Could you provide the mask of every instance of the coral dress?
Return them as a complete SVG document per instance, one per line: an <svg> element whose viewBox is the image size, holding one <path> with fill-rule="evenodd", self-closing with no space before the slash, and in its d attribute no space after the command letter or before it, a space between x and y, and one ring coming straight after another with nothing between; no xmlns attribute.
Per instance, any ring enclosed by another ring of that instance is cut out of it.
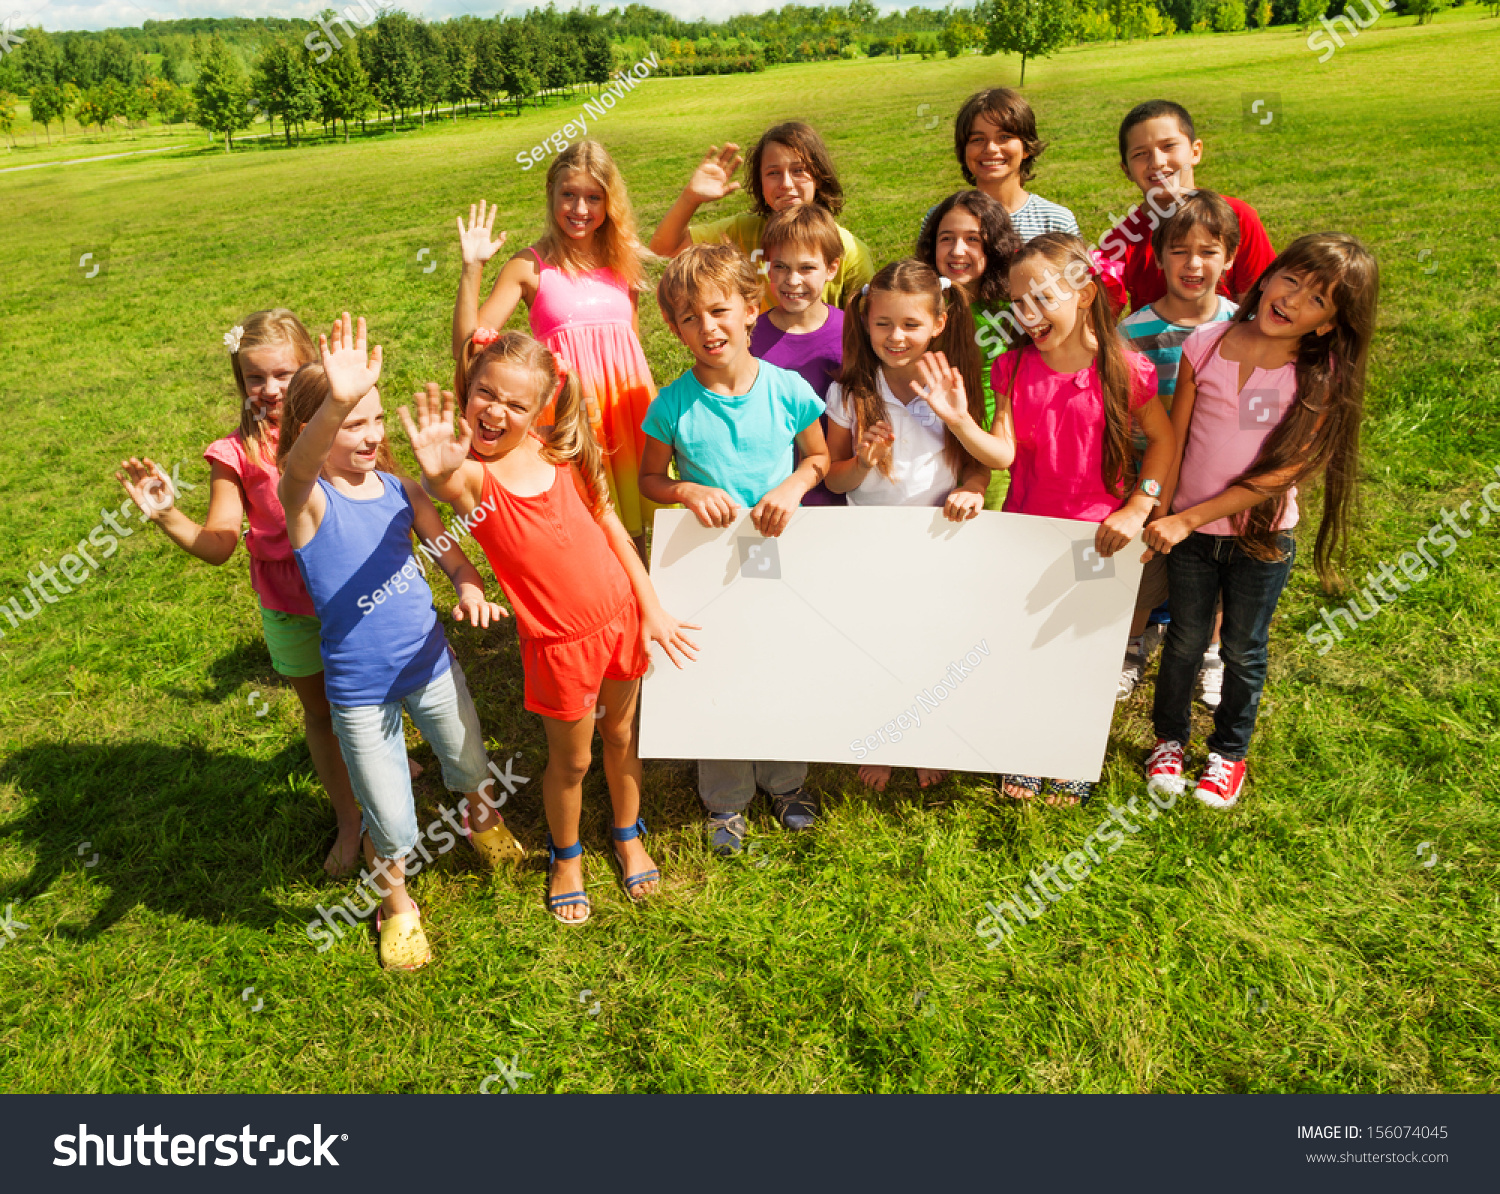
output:
<svg viewBox="0 0 1500 1194"><path fill-rule="evenodd" d="M641 425L656 391L645 356L633 325L634 311L629 290L616 272L605 267L572 275L547 263L532 249L540 274L539 289L528 313L532 334L551 351L566 358L579 374L594 435L605 450L605 471L611 502L629 534L641 536L657 506L640 498L639 472L646 439Z"/></svg>

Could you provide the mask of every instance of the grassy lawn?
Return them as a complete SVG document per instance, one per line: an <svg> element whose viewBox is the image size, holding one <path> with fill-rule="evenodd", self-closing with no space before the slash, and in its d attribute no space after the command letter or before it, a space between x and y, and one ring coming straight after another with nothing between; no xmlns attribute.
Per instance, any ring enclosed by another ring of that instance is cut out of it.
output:
<svg viewBox="0 0 1500 1194"><path fill-rule="evenodd" d="M270 669L243 554L218 571L190 559L153 531L133 535L76 590L0 640L0 911L27 925L0 948L0 1089L16 1091L471 1091L515 1055L530 1091L1375 1091L1494 1090L1499 1064L1500 683L1497 526L1477 525L1433 576L1321 658L1303 637L1326 602L1305 565L1282 600L1248 797L1227 816L1180 801L1010 943L988 952L974 929L984 909L1078 846L1114 802L1143 793L1138 767L1150 742L1150 682L1119 710L1100 796L1086 813L1013 808L982 775L919 792L907 771L880 797L859 790L850 769L814 765L810 782L827 800L822 832L790 838L755 806L757 853L724 862L707 856L691 764L647 763L646 814L666 893L639 910L628 905L608 866L604 776L590 774L583 833L594 920L569 933L544 914L540 720L523 711L515 631L449 625L495 755L532 779L504 810L534 857L520 872L488 877L461 847L414 881L437 961L420 975L383 974L365 930L318 953L303 926L354 886L324 880L320 866L334 824L302 741L296 696ZM8 220L0 346L0 600L15 595L38 563L54 563L124 499L111 471L129 453L181 464L190 515L207 509L206 443L232 428L237 406L221 336L246 311L284 303L320 327L343 308L364 314L385 350L387 413L421 381L451 378L447 331L458 269L453 217L481 196L499 202L516 248L541 229L541 173L514 162L576 109L575 105L292 149L268 138L232 155L201 148L0 177ZM1383 291L1366 428L1363 527L1351 565L1355 577L1410 548L1443 511L1476 499L1500 462L1500 277L1493 165L1500 152L1500 76L1453 64L1495 61L1500 25L1471 6L1421 28L1387 15L1321 66L1295 30L1079 49L1028 65L1028 91L1050 145L1033 186L1098 236L1136 197L1115 164L1114 129L1130 103L1166 94L1192 110L1208 147L1198 180L1256 204L1276 245L1330 227L1363 237L1381 261ZM972 89L1016 80L1016 58L839 62L712 80L655 80L624 98L595 129L624 169L644 231L655 226L710 139L749 142L774 119L811 118L835 149L849 198L844 220L884 261L907 250L926 207L958 184L950 118ZM642 334L659 384L689 363L646 302ZM839 699L839 678L811 670L786 692L810 707ZM445 796L426 745L417 801L424 825ZM1245 95L1273 97L1271 126L1244 122ZM108 267L87 281L75 261L87 250ZM157 145L114 136L106 153Z"/></svg>

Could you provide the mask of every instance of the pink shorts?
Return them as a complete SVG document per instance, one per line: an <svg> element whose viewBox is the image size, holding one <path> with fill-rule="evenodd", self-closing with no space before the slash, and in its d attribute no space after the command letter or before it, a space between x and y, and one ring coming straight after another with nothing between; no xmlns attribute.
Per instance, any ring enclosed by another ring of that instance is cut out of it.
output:
<svg viewBox="0 0 1500 1194"><path fill-rule="evenodd" d="M639 609L633 594L606 623L582 634L560 639L522 639L520 644L525 680L525 709L561 721L576 721L592 713L603 679L626 681L639 679L649 668L649 656L640 641Z"/></svg>

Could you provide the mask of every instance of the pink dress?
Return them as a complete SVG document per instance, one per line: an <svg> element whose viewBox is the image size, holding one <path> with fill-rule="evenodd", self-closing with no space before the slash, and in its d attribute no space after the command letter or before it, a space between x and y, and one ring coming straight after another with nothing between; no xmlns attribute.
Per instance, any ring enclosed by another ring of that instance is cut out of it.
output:
<svg viewBox="0 0 1500 1194"><path fill-rule="evenodd" d="M646 445L642 424L655 392L650 370L633 325L634 311L629 290L617 272L603 267L573 276L547 263L532 249L540 274L539 289L528 314L532 334L551 351L566 358L578 372L594 434L606 452L604 467L612 505L630 535L642 535L656 506L641 499L639 489L640 462ZM542 419L550 423L550 411Z"/></svg>
<svg viewBox="0 0 1500 1194"><path fill-rule="evenodd" d="M277 493L279 474L274 462L278 441L278 428L268 427L264 434L259 468L249 460L240 431L211 443L204 451L204 459L226 465L240 480L249 525L245 540L250 560L250 581L264 608L294 615L314 616L315 611L290 545L285 514Z"/></svg>
<svg viewBox="0 0 1500 1194"><path fill-rule="evenodd" d="M1035 347L1028 344L1019 351L1001 354L991 369L992 388L998 397L1009 392L1012 370L1020 369L1011 402L1017 449L1003 511L1099 522L1120 508L1128 494L1114 495L1105 488L1102 473L1105 416L1096 363L1073 374L1058 374L1048 367ZM1132 376L1132 413L1156 395L1156 373L1149 357L1126 350L1124 355Z"/></svg>

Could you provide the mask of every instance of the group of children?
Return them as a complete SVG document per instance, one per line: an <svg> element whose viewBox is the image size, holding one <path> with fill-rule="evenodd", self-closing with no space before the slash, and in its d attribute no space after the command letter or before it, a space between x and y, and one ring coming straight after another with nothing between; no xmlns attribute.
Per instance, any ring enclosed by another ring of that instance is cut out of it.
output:
<svg viewBox="0 0 1500 1194"><path fill-rule="evenodd" d="M418 835L402 729L403 708L434 750L476 852L491 867L525 855L498 812L477 715L412 543L414 534L455 586L454 618L483 627L506 615L443 528L433 497L466 521L505 592L520 635L527 708L543 718L549 752L541 788L549 832L548 911L569 926L589 919L578 831L582 785L598 731L613 812L612 846L628 898L650 898L661 878L645 846L634 713L652 642L679 668L695 657L692 629L662 608L641 559L654 508L682 504L705 526L727 526L745 510L762 536L779 536L800 505L928 505L961 523L982 511L994 469L1009 473L1004 511L1094 522L1101 557L1143 535L1147 559L1120 688L1128 696L1144 664L1147 617L1168 618L1146 772L1153 792L1184 792L1192 697L1220 695L1195 796L1215 808L1236 803L1265 676L1269 623L1293 562L1297 485L1327 474L1316 567L1327 578L1347 530L1377 278L1374 260L1351 236L1306 235L1276 256L1251 206L1195 187L1202 146L1185 109L1163 100L1137 106L1119 130L1121 167L1147 200L1091 250L1070 211L1026 191L1044 147L1027 101L1003 87L972 96L955 122L955 152L968 187L928 211L910 255L877 268L867 248L837 221L844 193L822 138L800 121L770 128L749 154L750 213L693 225L696 211L737 191L738 146L712 147L648 243L640 243L621 175L602 145L587 139L560 152L547 172L547 228L539 242L510 258L481 302L482 269L505 244L485 203L458 220L463 267L453 320L454 391L430 383L400 415L423 479L402 478L390 455L380 393L381 351L347 313L317 345L289 310L256 311L225 336L243 406L238 430L207 448L213 485L203 526L175 509L170 481L151 460L126 460L120 483L177 544L214 564L231 556L243 520L270 658L302 699L311 756L339 817L329 872L349 873L361 849L381 899L378 925L383 964L415 969L430 958L420 912L405 890L402 862ZM748 806L762 788L784 828L809 830L820 814L802 763L704 760L697 767L711 849L724 856L743 848ZM638 304L652 255L671 258L655 292L664 321L694 357L692 368L656 394L638 331ZM1067 777L1003 776L1001 789L1016 800L1087 801L1092 785ZM498 331L524 302L532 334ZM859 779L883 789L890 769L865 766Z"/></svg>

